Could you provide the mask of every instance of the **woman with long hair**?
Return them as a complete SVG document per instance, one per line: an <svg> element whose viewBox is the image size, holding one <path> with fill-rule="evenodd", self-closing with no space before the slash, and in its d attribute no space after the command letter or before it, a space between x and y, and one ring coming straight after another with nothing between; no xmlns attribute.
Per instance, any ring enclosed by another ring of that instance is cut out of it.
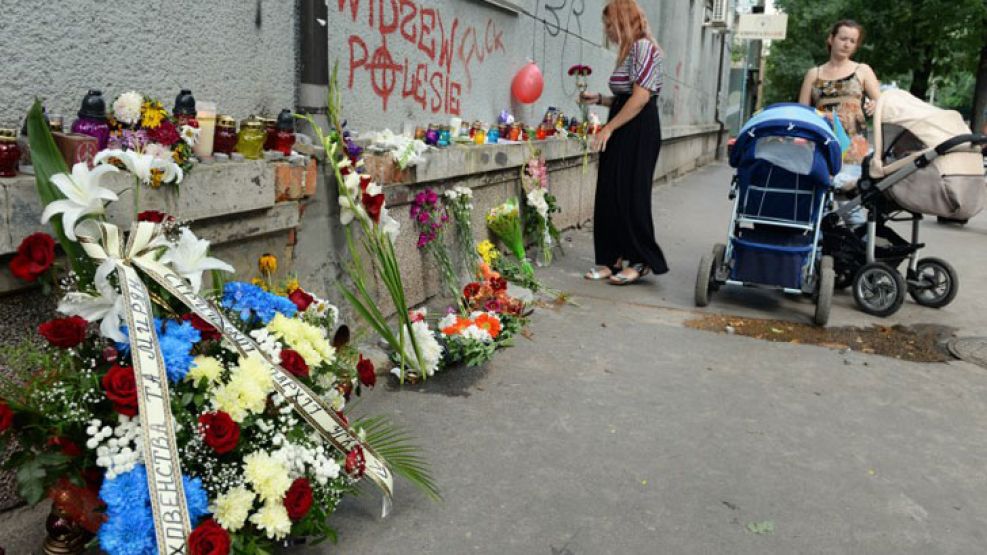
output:
<svg viewBox="0 0 987 555"><path fill-rule="evenodd" d="M620 285L632 284L649 273L662 274L669 271L664 256L655 239L651 200L653 177L661 145L661 136L657 98L662 86L663 52L651 34L645 14L635 0L610 0L602 12L607 42L618 46L617 64L608 82L612 96L582 92L580 102L609 106L608 121L593 138L593 148L601 151L594 209L594 242L596 267L584 276L588 279L608 279L611 284Z"/></svg>
<svg viewBox="0 0 987 555"><path fill-rule="evenodd" d="M806 72L799 95L799 102L816 108L832 118L834 111L851 140L851 147L844 156L844 162L850 164L860 164L868 149L865 114L872 115L875 100L880 96L880 85L875 73L867 64L857 63L852 60L864 37L864 28L856 21L845 19L836 22L829 31L826 41L830 59L824 64L811 68Z"/></svg>

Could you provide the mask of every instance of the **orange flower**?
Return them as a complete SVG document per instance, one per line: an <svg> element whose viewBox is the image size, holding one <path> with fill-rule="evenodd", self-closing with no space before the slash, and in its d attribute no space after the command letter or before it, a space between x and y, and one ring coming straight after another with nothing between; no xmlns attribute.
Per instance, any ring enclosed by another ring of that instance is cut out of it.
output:
<svg viewBox="0 0 987 555"><path fill-rule="evenodd" d="M450 336L459 334L472 323L468 318L461 317L457 317L456 322L453 324L442 329L441 332L445 335Z"/></svg>
<svg viewBox="0 0 987 555"><path fill-rule="evenodd" d="M484 313L477 316L474 322L476 326L487 331L493 339L496 339L501 331L502 327L500 320L495 316L485 313Z"/></svg>
<svg viewBox="0 0 987 555"><path fill-rule="evenodd" d="M488 281L494 278L499 278L501 277L499 273L492 270L488 264L482 261L479 266L482 277L484 281Z"/></svg>

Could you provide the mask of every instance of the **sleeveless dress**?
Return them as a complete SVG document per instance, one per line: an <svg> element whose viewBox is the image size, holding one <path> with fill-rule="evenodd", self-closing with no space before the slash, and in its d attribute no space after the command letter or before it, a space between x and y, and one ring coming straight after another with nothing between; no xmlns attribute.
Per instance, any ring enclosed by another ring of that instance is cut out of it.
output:
<svg viewBox="0 0 987 555"><path fill-rule="evenodd" d="M605 150L600 155L594 207L594 244L596 265L612 267L620 257L630 264L643 263L656 275L668 272L666 260L656 241L653 221L651 195L654 173L661 145L661 134L658 109L656 100L662 86L662 55L658 46L649 40L641 39L634 44L630 53L614 71L608 84L615 97L609 112L609 119L614 118L630 97L635 83L651 91L650 99L635 117L612 133Z"/></svg>
<svg viewBox="0 0 987 555"><path fill-rule="evenodd" d="M817 67L816 76L811 93L812 104L819 110L826 112L830 112L834 110L851 141L851 147L844 155L844 164L860 164L868 150L866 118L863 109L863 99L864 93L863 84L857 73L859 63L852 74L844 78L833 80L824 80L819 78L820 67Z"/></svg>

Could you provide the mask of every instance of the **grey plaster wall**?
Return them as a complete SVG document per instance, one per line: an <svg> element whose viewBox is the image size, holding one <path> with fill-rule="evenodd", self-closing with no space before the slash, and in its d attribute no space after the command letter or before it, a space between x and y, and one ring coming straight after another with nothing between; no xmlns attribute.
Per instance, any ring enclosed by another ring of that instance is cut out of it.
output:
<svg viewBox="0 0 987 555"><path fill-rule="evenodd" d="M404 124L445 123L455 114L467 120L493 120L502 109L509 109L520 119L537 122L551 104L570 114L577 114L575 81L565 73L573 63L591 65L590 91L605 91L607 79L616 61L616 53L604 46L601 16L605 0L527 0L521 14L503 10L481 0L338 0L329 2L329 57L339 63L344 109L351 125L361 130L389 127L399 131ZM662 100L663 127L673 134L688 133L691 126L714 123L718 66L721 36L703 27L706 3L702 0L646 0L642 2L657 39L666 52L666 77ZM545 89L539 101L526 106L511 101L510 80L529 58L535 60L545 75Z"/></svg>
<svg viewBox="0 0 987 555"><path fill-rule="evenodd" d="M0 125L13 125L22 119L35 95L44 99L50 112L65 114L67 121L73 119L87 88L101 88L109 103L119 94L133 89L161 99L170 110L180 87L191 88L197 99L217 101L219 111L241 118L253 113L272 113L294 105L296 73L296 3L283 0L225 0L205 3L191 0L116 2L101 0L44 1L40 0L0 0L0 48L4 61L4 75L0 82Z"/></svg>

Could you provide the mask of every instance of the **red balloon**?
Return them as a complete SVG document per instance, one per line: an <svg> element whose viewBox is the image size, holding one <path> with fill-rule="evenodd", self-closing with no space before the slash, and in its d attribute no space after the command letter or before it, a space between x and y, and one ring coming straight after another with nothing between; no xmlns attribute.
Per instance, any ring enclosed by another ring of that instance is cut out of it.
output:
<svg viewBox="0 0 987 555"><path fill-rule="evenodd" d="M512 80L511 90L515 98L520 102L524 104L529 104L535 102L540 96L544 87L544 82L542 72L534 62L529 62L519 70Z"/></svg>

